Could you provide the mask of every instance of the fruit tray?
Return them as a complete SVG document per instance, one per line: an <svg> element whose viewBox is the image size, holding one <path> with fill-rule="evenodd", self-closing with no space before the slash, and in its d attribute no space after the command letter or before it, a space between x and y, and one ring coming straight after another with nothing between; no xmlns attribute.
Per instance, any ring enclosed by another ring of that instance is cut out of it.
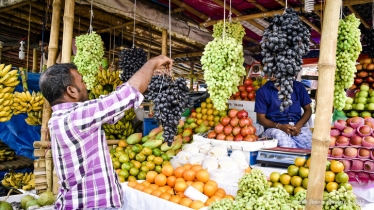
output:
<svg viewBox="0 0 374 210"><path fill-rule="evenodd" d="M373 174L374 172L374 161L366 159L367 160L353 159L349 159L330 157L327 159L332 160L345 160L343 161L345 162L339 161L343 163L345 167L344 171L346 172L350 171L357 172L364 172Z"/></svg>

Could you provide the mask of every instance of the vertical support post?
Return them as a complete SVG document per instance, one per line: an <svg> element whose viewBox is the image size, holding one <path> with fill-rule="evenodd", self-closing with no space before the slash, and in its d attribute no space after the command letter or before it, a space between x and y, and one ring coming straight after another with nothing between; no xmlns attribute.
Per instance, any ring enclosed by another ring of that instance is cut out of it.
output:
<svg viewBox="0 0 374 210"><path fill-rule="evenodd" d="M33 48L33 62L32 71L33 73L37 73L38 71L38 52L36 48Z"/></svg>
<svg viewBox="0 0 374 210"><path fill-rule="evenodd" d="M71 61L72 43L73 34L74 16L75 1L73 0L66 0L65 3L64 15L63 20L64 25L63 30L62 54L61 62L64 63L68 63Z"/></svg>
<svg viewBox="0 0 374 210"><path fill-rule="evenodd" d="M163 29L162 32L162 52L161 54L166 56L167 54L167 36L168 34L166 29Z"/></svg>
<svg viewBox="0 0 374 210"><path fill-rule="evenodd" d="M308 189L307 196L306 210L321 210L322 206L324 185L327 154L330 142L330 124L332 115L331 108L333 105L333 101L334 79L336 67L336 51L340 9L342 1L331 0L327 0L323 20L323 27L321 36L320 55L318 65L319 72L318 87L319 93L317 99L319 101L323 101L323 103L318 103L315 122L315 126L312 138L312 150L311 159L312 157L308 182L308 186L314 186Z"/></svg>

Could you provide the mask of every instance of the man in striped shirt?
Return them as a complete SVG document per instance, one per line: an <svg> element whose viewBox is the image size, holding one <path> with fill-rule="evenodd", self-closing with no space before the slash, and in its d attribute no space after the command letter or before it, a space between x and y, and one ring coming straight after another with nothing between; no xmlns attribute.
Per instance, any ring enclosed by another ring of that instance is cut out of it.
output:
<svg viewBox="0 0 374 210"><path fill-rule="evenodd" d="M124 205L122 189L113 167L108 149L104 132L100 126L105 123L114 123L123 117L124 111L131 108L137 108L143 100L142 94L146 89L154 72L163 68L171 69L172 60L164 56L158 56L150 60L127 82L120 86L112 93L94 100L89 100L86 86L75 65L71 64L57 64L50 67L42 74L39 84L43 95L51 105L53 112L52 116L48 123L50 133L53 158L55 169L60 180L60 187L55 209L119 209Z"/></svg>

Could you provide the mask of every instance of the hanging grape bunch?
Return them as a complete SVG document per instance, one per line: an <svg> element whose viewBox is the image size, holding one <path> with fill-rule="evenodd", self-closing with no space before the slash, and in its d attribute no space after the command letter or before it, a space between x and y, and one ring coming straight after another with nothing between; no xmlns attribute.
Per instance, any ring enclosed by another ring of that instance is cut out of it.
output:
<svg viewBox="0 0 374 210"><path fill-rule="evenodd" d="M77 36L75 44L77 48L77 52L74 58L74 63L77 67L79 72L83 76L83 80L86 84L88 90L91 90L97 82L97 77L96 77L98 69L99 69L102 62L102 58L104 54L104 49L102 40L100 35L99 35L94 32L93 33Z"/></svg>
<svg viewBox="0 0 374 210"><path fill-rule="evenodd" d="M142 48L138 48L134 47L132 48L127 50L123 50L119 52L119 68L121 69L120 78L123 82L125 82L129 80L147 61L147 54Z"/></svg>
<svg viewBox="0 0 374 210"><path fill-rule="evenodd" d="M263 72L270 77L272 76L276 78L275 86L280 88L278 93L278 97L282 102L280 106L280 111L282 112L287 108L292 105L291 96L293 89L293 81L302 68L302 56L307 54L309 51L309 42L310 34L309 30L302 22L295 11L291 8L286 8L284 15L275 15L268 28L265 29L261 43L262 52L261 53L264 57L262 61L264 65Z"/></svg>
<svg viewBox="0 0 374 210"><path fill-rule="evenodd" d="M370 58L374 58L374 29L372 28L368 29L366 29L364 33L363 40L367 45L368 49L368 53Z"/></svg>
<svg viewBox="0 0 374 210"><path fill-rule="evenodd" d="M165 75L157 75L152 77L151 81L148 87L149 92L145 97L149 100L153 100L154 104L155 104L154 109L154 118L163 126L164 130L163 136L165 141L168 142L169 147L173 141L177 131L177 126L182 114L188 106L193 106L193 102L190 98L188 94L189 90L186 84L186 80L184 78L180 77L174 80L171 76Z"/></svg>
<svg viewBox="0 0 374 210"><path fill-rule="evenodd" d="M334 107L339 110L341 110L345 107L346 95L345 89L351 87L354 81L354 74L356 71L356 66L355 68L356 61L362 49L360 40L361 32L358 28L361 22L353 13L344 19L339 20L338 37L336 59L336 63L337 67L335 72L334 91Z"/></svg>
<svg viewBox="0 0 374 210"><path fill-rule="evenodd" d="M243 51L242 40L245 33L243 28L240 23L227 23L219 22L214 25L214 40L208 43L204 49L203 55L201 58L202 69L204 70L204 79L208 87L208 91L213 102L215 108L219 111L225 110L228 98L234 93L237 92L237 87L239 84L241 77L245 75ZM223 29L225 29L225 35L223 35Z"/></svg>

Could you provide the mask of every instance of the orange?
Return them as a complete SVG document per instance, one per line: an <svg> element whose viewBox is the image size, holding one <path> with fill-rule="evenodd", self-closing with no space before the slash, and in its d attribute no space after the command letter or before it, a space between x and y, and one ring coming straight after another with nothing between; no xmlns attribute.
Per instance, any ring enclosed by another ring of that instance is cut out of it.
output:
<svg viewBox="0 0 374 210"><path fill-rule="evenodd" d="M215 200L210 198L206 201L205 206L210 206L213 202L214 204Z"/></svg>
<svg viewBox="0 0 374 210"><path fill-rule="evenodd" d="M226 199L224 198L232 199L230 200L234 201L234 197L231 195L226 195L222 198Z"/></svg>
<svg viewBox="0 0 374 210"><path fill-rule="evenodd" d="M200 182L195 182L192 184L192 188L193 187L203 193L204 183Z"/></svg>
<svg viewBox="0 0 374 210"><path fill-rule="evenodd" d="M147 181L144 181L141 183L148 187L149 185L150 187L151 183Z"/></svg>
<svg viewBox="0 0 374 210"><path fill-rule="evenodd" d="M157 189L155 190L150 194L157 197L159 197L163 192L161 190Z"/></svg>
<svg viewBox="0 0 374 210"><path fill-rule="evenodd" d="M193 170L196 172L197 172L202 169L203 169L201 165L194 165L190 168Z"/></svg>
<svg viewBox="0 0 374 210"><path fill-rule="evenodd" d="M129 187L133 188L139 183L137 181L133 180L131 181L129 181L128 184Z"/></svg>
<svg viewBox="0 0 374 210"><path fill-rule="evenodd" d="M174 171L174 173L175 177L179 178L183 177L183 173L185 169L183 168L185 167L177 167Z"/></svg>
<svg viewBox="0 0 374 210"><path fill-rule="evenodd" d="M344 170L344 166L341 162L337 161L332 161L330 166L330 170L335 173L338 173L343 171Z"/></svg>
<svg viewBox="0 0 374 210"><path fill-rule="evenodd" d="M118 173L121 172L121 169L116 169L116 174L120 174Z"/></svg>
<svg viewBox="0 0 374 210"><path fill-rule="evenodd" d="M213 195L216 196L220 196L218 197L222 198L227 194L225 192L219 191L217 190L215 194Z"/></svg>
<svg viewBox="0 0 374 210"><path fill-rule="evenodd" d="M189 186L190 186L194 183L192 181L188 181L185 183Z"/></svg>
<svg viewBox="0 0 374 210"><path fill-rule="evenodd" d="M171 189L167 189L166 192L172 195L174 195L175 194L173 188L169 188Z"/></svg>
<svg viewBox="0 0 374 210"><path fill-rule="evenodd" d="M209 172L203 169L201 170L199 170L196 174L196 176L197 180L202 182L205 183L210 180Z"/></svg>
<svg viewBox="0 0 374 210"><path fill-rule="evenodd" d="M167 185L163 186L166 190L171 189L171 187Z"/></svg>
<svg viewBox="0 0 374 210"><path fill-rule="evenodd" d="M168 200L172 197L171 196L169 193L165 192L161 194L160 197L161 198L167 200Z"/></svg>
<svg viewBox="0 0 374 210"><path fill-rule="evenodd" d="M306 163L307 167L310 168L311 162L311 158L309 158Z"/></svg>
<svg viewBox="0 0 374 210"><path fill-rule="evenodd" d="M120 140L118 144L119 147L123 147L123 148L127 147L128 144L127 143L125 140Z"/></svg>
<svg viewBox="0 0 374 210"><path fill-rule="evenodd" d="M135 186L135 190L136 189L141 191L145 189L143 188L146 188L146 186L142 184L138 184Z"/></svg>
<svg viewBox="0 0 374 210"><path fill-rule="evenodd" d="M174 187L175 183L177 178L174 176L171 176L167 177L167 185L171 187Z"/></svg>
<svg viewBox="0 0 374 210"><path fill-rule="evenodd" d="M144 194L145 193L150 194L154 191L154 189L150 187L147 187L143 189Z"/></svg>
<svg viewBox="0 0 374 210"><path fill-rule="evenodd" d="M164 160L160 157L155 157L153 160L153 162L157 165L161 165L163 161Z"/></svg>
<svg viewBox="0 0 374 210"><path fill-rule="evenodd" d="M189 207L193 209L199 209L205 207L204 203L203 202L199 200L196 200L192 202Z"/></svg>
<svg viewBox="0 0 374 210"><path fill-rule="evenodd" d="M151 187L155 190L159 188L159 186L155 184L152 184L148 187Z"/></svg>
<svg viewBox="0 0 374 210"><path fill-rule="evenodd" d="M183 167L186 169L191 169L192 165L190 164L185 164Z"/></svg>
<svg viewBox="0 0 374 210"><path fill-rule="evenodd" d="M339 183L334 182L330 182L326 185L326 189L329 193L330 192L337 190L339 185L337 184Z"/></svg>
<svg viewBox="0 0 374 210"><path fill-rule="evenodd" d="M246 174L250 173L252 169L250 168L252 167L249 167L245 169L245 174Z"/></svg>
<svg viewBox="0 0 374 210"><path fill-rule="evenodd" d="M216 186L218 190L218 185L214 180L210 180L205 184L212 184Z"/></svg>
<svg viewBox="0 0 374 210"><path fill-rule="evenodd" d="M180 181L184 182L186 181L182 178L176 178L175 183L180 182Z"/></svg>
<svg viewBox="0 0 374 210"><path fill-rule="evenodd" d="M218 201L222 199L221 197L217 195L214 195L209 198L212 199L216 201Z"/></svg>
<svg viewBox="0 0 374 210"><path fill-rule="evenodd" d="M176 184L175 182L175 186L174 188L176 192L184 192L185 190L188 186L186 182L177 182Z"/></svg>
<svg viewBox="0 0 374 210"><path fill-rule="evenodd" d="M325 182L333 182L335 179L335 173L331 171L326 171L325 174Z"/></svg>
<svg viewBox="0 0 374 210"><path fill-rule="evenodd" d="M153 184L154 182L155 177L159 174L155 171L149 171L146 175L146 181L148 181L148 182Z"/></svg>
<svg viewBox="0 0 374 210"><path fill-rule="evenodd" d="M193 181L195 179L196 173L196 172L191 169L188 169L183 172L183 176L184 180L189 181Z"/></svg>
<svg viewBox="0 0 374 210"><path fill-rule="evenodd" d="M166 176L163 174L159 174L155 177L154 181L155 179L155 184L161 187L164 186L165 186L165 185L167 181Z"/></svg>
<svg viewBox="0 0 374 210"><path fill-rule="evenodd" d="M193 201L189 198L182 198L179 203L179 204L184 206L189 207Z"/></svg>
<svg viewBox="0 0 374 210"><path fill-rule="evenodd" d="M178 204L182 198L178 195L174 195L176 196L170 196L172 197L168 200L171 202Z"/></svg>
<svg viewBox="0 0 374 210"><path fill-rule="evenodd" d="M165 193L167 189L164 187L159 187L158 189L164 193L164 191Z"/></svg>
<svg viewBox="0 0 374 210"><path fill-rule="evenodd" d="M217 190L217 186L216 186L212 184L208 184L208 183L204 185L204 189L203 190L204 194L208 196L209 197L213 196L216 192Z"/></svg>
<svg viewBox="0 0 374 210"><path fill-rule="evenodd" d="M174 169L173 168L171 165L166 165L162 167L162 172L160 172L166 176L172 176L173 174Z"/></svg>

